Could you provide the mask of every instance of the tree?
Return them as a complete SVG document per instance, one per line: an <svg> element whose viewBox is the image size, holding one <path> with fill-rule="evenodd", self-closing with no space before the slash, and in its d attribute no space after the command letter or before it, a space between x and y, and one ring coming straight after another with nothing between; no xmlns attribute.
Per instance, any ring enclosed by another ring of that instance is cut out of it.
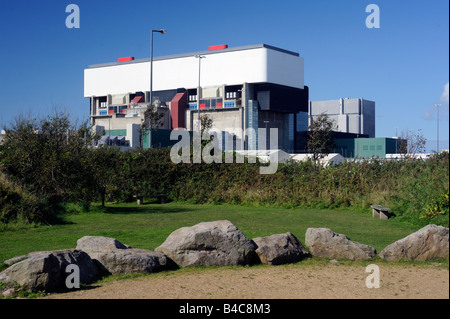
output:
<svg viewBox="0 0 450 319"><path fill-rule="evenodd" d="M116 148L112 147L91 148L84 158L83 166L89 171L90 176L91 188L90 186L92 200L99 195L102 203L102 207L105 207L106 196L112 192L120 182L118 180L120 169L118 166L119 164L120 151Z"/></svg>
<svg viewBox="0 0 450 319"><path fill-rule="evenodd" d="M150 148L151 146L151 135L152 131L156 131L158 128L162 126L164 117L164 114L159 112L156 103L152 104L147 105L147 108L144 113L144 118L142 124L141 122L140 133L141 145L143 148L143 139L145 135L149 134L150 142Z"/></svg>
<svg viewBox="0 0 450 319"><path fill-rule="evenodd" d="M332 136L333 132L334 124L324 112L315 118L313 118L311 123L308 128L307 150L313 154L313 161L315 164L319 160L325 157L335 146Z"/></svg>
<svg viewBox="0 0 450 319"><path fill-rule="evenodd" d="M423 135L420 129L416 132L410 131L402 132L400 139L401 142L398 148L398 153L405 154L405 158L414 158L416 154L424 153L426 149L426 139Z"/></svg>
<svg viewBox="0 0 450 319"><path fill-rule="evenodd" d="M200 116L201 130L202 137L204 132L208 132L213 126L213 120L208 114L204 114Z"/></svg>

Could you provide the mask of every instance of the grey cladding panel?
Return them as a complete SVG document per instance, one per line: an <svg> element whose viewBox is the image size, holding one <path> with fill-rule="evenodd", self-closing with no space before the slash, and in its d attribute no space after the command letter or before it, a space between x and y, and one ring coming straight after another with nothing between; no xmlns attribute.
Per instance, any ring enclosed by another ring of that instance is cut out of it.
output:
<svg viewBox="0 0 450 319"><path fill-rule="evenodd" d="M359 99L345 99L343 103L344 103L344 113L347 114L359 114Z"/></svg>
<svg viewBox="0 0 450 319"><path fill-rule="evenodd" d="M330 100L328 101L314 101L312 102L311 111L311 115L320 115L321 113L325 113L330 115L333 114L339 114L340 111L339 100Z"/></svg>

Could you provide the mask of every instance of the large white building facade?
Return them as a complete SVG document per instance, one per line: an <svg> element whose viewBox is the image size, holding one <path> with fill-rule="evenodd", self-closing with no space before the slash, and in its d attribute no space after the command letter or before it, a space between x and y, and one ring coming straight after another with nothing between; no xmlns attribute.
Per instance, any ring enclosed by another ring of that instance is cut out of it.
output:
<svg viewBox="0 0 450 319"><path fill-rule="evenodd" d="M244 133L246 129L271 128L278 128L278 148L290 153L294 152L296 131L305 130L308 124L308 87L304 85L304 59L297 53L264 44L230 48L225 45L212 47L205 51L167 56L153 58L152 101L165 116L161 129L170 130L178 128L185 128L191 131L196 128L199 114L208 114L213 120L213 131L227 131L236 135L236 140L241 140L248 146L247 137ZM129 147L140 146L139 127L143 119L143 113L150 102L150 59L135 59L130 57L120 59L116 62L89 66L85 71L84 96L90 99L91 122L97 131L121 141ZM258 149L265 149L267 145L259 145ZM199 86L199 62L201 65ZM267 141L271 139L268 133ZM142 142L144 147L149 146Z"/></svg>

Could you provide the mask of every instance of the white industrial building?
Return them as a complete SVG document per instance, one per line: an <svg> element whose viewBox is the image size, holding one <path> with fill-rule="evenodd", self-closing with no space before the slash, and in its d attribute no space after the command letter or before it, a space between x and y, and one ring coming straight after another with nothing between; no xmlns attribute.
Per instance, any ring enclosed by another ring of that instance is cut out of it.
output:
<svg viewBox="0 0 450 319"><path fill-rule="evenodd" d="M166 114L162 129L185 128L190 131L197 127L198 114L208 114L213 120L213 130L230 132L236 135L236 139L248 144L244 133L246 129L271 128L278 128L278 148L293 153L295 146L295 132L307 128L308 114L308 87L304 85L304 59L297 53L264 44L231 48L225 45L211 47L206 51L159 57L153 58L152 102L158 106L158 111ZM138 146L140 142L139 129L150 95L150 59L135 59L130 57L120 59L116 62L89 66L85 71L84 96L90 99L90 107L91 121L98 132L105 132L105 138L111 136L129 146ZM258 146L260 150L267 146Z"/></svg>

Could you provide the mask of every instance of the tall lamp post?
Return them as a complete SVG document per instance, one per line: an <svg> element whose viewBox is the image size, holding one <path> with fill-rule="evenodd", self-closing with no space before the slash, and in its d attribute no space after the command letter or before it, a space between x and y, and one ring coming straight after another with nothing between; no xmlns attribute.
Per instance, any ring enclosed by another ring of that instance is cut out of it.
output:
<svg viewBox="0 0 450 319"><path fill-rule="evenodd" d="M151 39L150 58L150 89L149 98L150 106L152 103L152 95L153 69L153 33L155 32L163 34L167 33L165 29L161 29L159 30L151 30Z"/></svg>
<svg viewBox="0 0 450 319"><path fill-rule="evenodd" d="M152 104L153 86L153 33L157 32L158 33L165 34L167 30L163 29L158 29L160 30L151 30L151 39L150 58L150 89L149 96L150 108ZM150 127L149 138L149 148L151 148L151 129Z"/></svg>
<svg viewBox="0 0 450 319"><path fill-rule="evenodd" d="M439 153L439 107L442 105L438 104L435 104L435 105L437 108L437 153Z"/></svg>
<svg viewBox="0 0 450 319"><path fill-rule="evenodd" d="M200 55L194 55L196 56L194 57L199 59L199 70L198 79L197 98L197 107L198 115L197 117L198 121L199 131L201 131L200 112L200 84L201 66L201 59L207 57Z"/></svg>

